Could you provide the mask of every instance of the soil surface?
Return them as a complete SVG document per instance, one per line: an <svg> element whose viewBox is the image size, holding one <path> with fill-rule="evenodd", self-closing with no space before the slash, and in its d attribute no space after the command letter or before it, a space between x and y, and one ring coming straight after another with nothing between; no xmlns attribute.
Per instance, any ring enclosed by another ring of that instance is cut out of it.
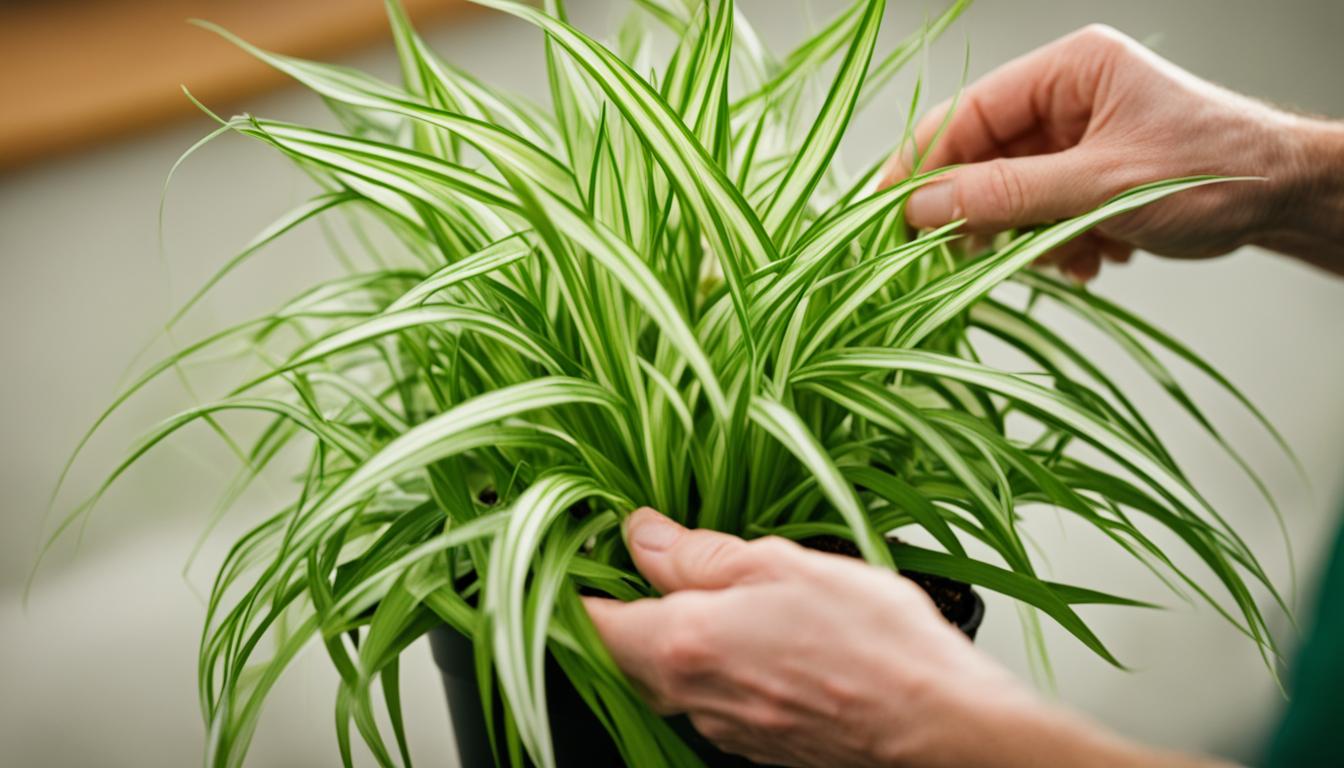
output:
<svg viewBox="0 0 1344 768"><path fill-rule="evenodd" d="M953 624L960 626L971 618L975 607L975 598L968 584L943 577L901 569L900 575L913 581L928 594L944 617ZM862 557L859 549L852 541L836 536L827 535L802 539L797 543L814 550L857 558ZM898 539L890 539L898 543Z"/></svg>

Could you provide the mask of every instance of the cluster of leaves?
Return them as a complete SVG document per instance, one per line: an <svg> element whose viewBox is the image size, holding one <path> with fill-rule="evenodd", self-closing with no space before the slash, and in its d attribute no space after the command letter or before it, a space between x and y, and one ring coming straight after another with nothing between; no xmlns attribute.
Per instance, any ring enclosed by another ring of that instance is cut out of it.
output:
<svg viewBox="0 0 1344 768"><path fill-rule="evenodd" d="M262 367L225 397L173 416L140 442L107 483L179 428L204 421L233 444L244 462L220 509L287 451L302 451L306 468L292 502L236 541L215 579L200 648L199 684L211 765L240 764L269 689L302 647L320 640L342 678L336 705L340 754L351 761L351 722L381 764L410 763L398 697L398 657L410 643L444 622L473 639L487 714L503 696L506 758L553 766L543 669L548 653L560 664L633 766L698 764L668 726L644 706L597 640L578 599L580 587L631 600L650 592L624 555L617 523L636 504L649 504L686 523L747 535L850 537L869 562L956 578L1009 596L1056 621L1104 659L1115 659L1074 610L1078 604L1140 605L1132 600L1041 579L1019 531L1022 508L1048 504L1083 519L1178 590L1196 592L1266 652L1274 651L1251 585L1275 590L1250 549L1193 487L1142 414L1090 359L1018 305L990 294L1010 280L1115 338L1222 445L1222 441L1156 354L1185 359L1245 402L1223 378L1176 341L1119 307L1024 267L1101 221L1213 179L1172 180L1130 190L1085 216L1000 239L996 248L970 253L950 228L914 234L902 223L902 203L937 171L877 191L878 163L849 179L836 170L837 148L855 112L964 9L960 0L883 56L876 53L884 1L860 0L783 59L768 54L730 0L640 0L610 49L571 26L558 0L540 9L501 0L477 0L543 29L552 105L548 111L483 84L430 52L393 0L388 8L402 67L401 84L240 45L327 99L342 124L340 133L243 115L219 128L256 139L294 161L323 191L260 234L185 306L174 322L230 271L297 225L341 211L375 223L398 248L374 247L374 264L310 288L274 312L192 343L147 372L116 400L109 413L150 381L209 351L240 344ZM1018 349L1037 370L1013 373L981 363L972 342L982 332ZM1211 579L1179 570L1135 520L1171 531L1204 563ZM230 411L262 412L267 425L250 445L238 445L217 421ZM928 532L938 549L888 543L884 535L911 526ZM380 730L373 690L381 689L395 744ZM669 39L672 55L655 67L658 41ZM93 499L66 518L62 531L89 511ZM967 554L972 540L996 562ZM1105 461L1078 459L1078 443Z"/></svg>

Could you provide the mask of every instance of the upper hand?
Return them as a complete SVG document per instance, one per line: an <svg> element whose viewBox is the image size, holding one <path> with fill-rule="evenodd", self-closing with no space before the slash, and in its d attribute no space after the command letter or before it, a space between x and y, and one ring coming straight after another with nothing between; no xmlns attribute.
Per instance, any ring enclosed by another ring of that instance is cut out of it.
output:
<svg viewBox="0 0 1344 768"><path fill-rule="evenodd" d="M1161 255L1190 258L1219 255L1251 242L1276 247L1273 239L1295 226L1296 202L1313 183L1311 167L1326 160L1315 135L1325 127L1200 80L1113 29L1094 24L1000 67L965 90L944 133L919 164L922 169L967 164L913 195L905 211L910 225L927 229L964 217L968 232L993 232L1080 215L1130 187L1162 179L1205 174L1261 177L1265 180L1212 185L1191 190L1105 223L1051 256L1080 281L1096 276L1103 258L1124 261L1135 247ZM918 123L914 145L928 149L950 105L946 103ZM889 181L908 175L914 154L908 150L889 164Z"/></svg>

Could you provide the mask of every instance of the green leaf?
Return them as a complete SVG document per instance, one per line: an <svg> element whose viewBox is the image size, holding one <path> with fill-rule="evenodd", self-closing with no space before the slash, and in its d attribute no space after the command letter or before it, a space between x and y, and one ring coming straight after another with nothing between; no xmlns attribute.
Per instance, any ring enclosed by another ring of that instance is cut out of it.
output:
<svg viewBox="0 0 1344 768"><path fill-rule="evenodd" d="M865 559L872 564L895 568L878 532L873 530L853 489L826 453L824 448L808 430L796 414L781 404L761 397L752 399L749 413L752 420L760 426L786 448L815 476L820 487L848 524Z"/></svg>
<svg viewBox="0 0 1344 768"><path fill-rule="evenodd" d="M825 104L793 161L789 166L765 211L763 224L777 241L789 230L810 198L837 149L854 110L875 47L886 0L867 0L849 49L832 84L828 90Z"/></svg>

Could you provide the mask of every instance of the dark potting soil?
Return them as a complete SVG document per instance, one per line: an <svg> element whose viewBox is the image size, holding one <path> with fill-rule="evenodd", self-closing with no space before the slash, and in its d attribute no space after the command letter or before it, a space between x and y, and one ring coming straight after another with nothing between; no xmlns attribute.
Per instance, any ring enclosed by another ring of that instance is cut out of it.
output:
<svg viewBox="0 0 1344 768"><path fill-rule="evenodd" d="M965 626L977 609L977 599L968 584L939 576L901 569L900 575L911 580L928 594L944 617L954 625ZM858 547L851 541L838 536L824 535L802 539L798 543L812 550L858 558L862 557ZM900 543L899 539L892 537L891 541Z"/></svg>

